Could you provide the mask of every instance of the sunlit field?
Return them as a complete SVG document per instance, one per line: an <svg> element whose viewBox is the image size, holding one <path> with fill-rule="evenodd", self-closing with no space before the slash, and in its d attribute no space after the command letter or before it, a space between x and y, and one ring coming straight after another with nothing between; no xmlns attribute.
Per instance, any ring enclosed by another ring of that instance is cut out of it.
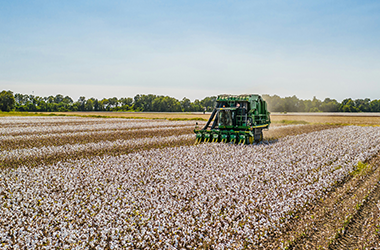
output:
<svg viewBox="0 0 380 250"><path fill-rule="evenodd" d="M264 141L251 145L239 145L211 143L195 145L194 124L205 125L205 120L190 120L194 118L204 118L202 114L162 117L147 114L146 118L171 118L167 119L138 119L61 116L5 116L0 118L0 199L2 206L0 210L0 246L5 249L122 249L266 249L316 247L337 249L357 243L367 247L379 247L380 175L378 156L380 149L380 126L380 117L272 116L273 125L264 134Z"/></svg>

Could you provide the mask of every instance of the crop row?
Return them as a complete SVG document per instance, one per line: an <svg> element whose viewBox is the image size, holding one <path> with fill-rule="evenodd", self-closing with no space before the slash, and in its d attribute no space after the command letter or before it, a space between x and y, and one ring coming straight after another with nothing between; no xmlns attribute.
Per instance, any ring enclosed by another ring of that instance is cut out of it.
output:
<svg viewBox="0 0 380 250"><path fill-rule="evenodd" d="M67 144L56 146L48 146L17 149L0 152L0 166L4 168L11 167L17 167L21 165L31 166L35 166L40 163L49 162L58 162L58 161L103 155L104 154L117 155L129 153L138 150L144 150L152 148L173 146L182 145L187 145L193 141L193 134L184 134L180 131L174 134L169 131L159 131L160 135L171 134L168 136L161 136L145 137L134 139L125 140L105 141L87 143Z"/></svg>
<svg viewBox="0 0 380 250"><path fill-rule="evenodd" d="M194 126L172 126L172 127L144 128L138 128L123 130L110 130L88 131L60 133L38 134L32 134L12 136L0 136L0 150L8 150L37 147L56 146L68 144L76 144L78 143L83 144L93 142L108 141L112 141L120 139L127 140L145 137L177 135L191 133Z"/></svg>
<svg viewBox="0 0 380 250"><path fill-rule="evenodd" d="M258 247L274 233L279 233L294 213L322 196L337 182L344 179L360 161L364 161L380 151L380 128L349 126L282 138L275 143L241 146L225 144L206 144L149 150L118 156L106 156L39 166L34 168L0 169L0 200L3 207L0 211L0 239L2 244L32 248L45 247L72 248L78 247L87 248L96 246L100 248L158 248L162 249L187 248L242 249L246 247ZM40 152L18 151L14 157L30 154L54 154L55 147ZM56 150L71 153L71 145L67 148L61 147ZM114 147L111 142L107 147Z"/></svg>
<svg viewBox="0 0 380 250"><path fill-rule="evenodd" d="M74 152L84 151L89 150L94 150L106 148L116 148L124 146L133 147L144 144L151 144L157 142L173 141L177 139L180 140L184 138L190 138L191 134L189 135L175 136L167 137L163 137L157 136L157 137L126 140L106 141L102 141L98 143L74 144L67 144L60 146L55 146L36 148L36 147L28 149L17 149L9 151L0 151L0 161L14 160L15 159L19 160L23 159L23 160L27 159L31 157L39 157L49 155L54 155L58 153L63 153L69 155Z"/></svg>
<svg viewBox="0 0 380 250"><path fill-rule="evenodd" d="M46 134L50 133L67 132L74 132L94 130L117 130L121 129L144 128L153 128L173 126L194 126L194 121L148 121L144 122L136 121L120 120L117 122L112 122L89 124L84 123L72 125L60 124L56 126L36 126L34 123L27 127L20 127L16 126L10 127L0 127L0 135L4 136L5 135L36 134L34 133Z"/></svg>
<svg viewBox="0 0 380 250"><path fill-rule="evenodd" d="M19 126L45 125L67 124L84 123L82 122L89 123L93 123L112 122L125 121L125 119L115 118L109 118L105 119L101 118L74 117L38 117L40 116L32 117L20 117L14 116L16 117L2 117L0 120L0 124L2 127ZM132 121L139 121L143 122L143 120L135 119L129 119Z"/></svg>
<svg viewBox="0 0 380 250"><path fill-rule="evenodd" d="M0 118L0 124L8 124L27 123L25 122L32 123L44 123L62 121L67 121L84 120L82 119L91 120L96 120L99 118L86 118L71 116L72 117L52 116L5 116Z"/></svg>

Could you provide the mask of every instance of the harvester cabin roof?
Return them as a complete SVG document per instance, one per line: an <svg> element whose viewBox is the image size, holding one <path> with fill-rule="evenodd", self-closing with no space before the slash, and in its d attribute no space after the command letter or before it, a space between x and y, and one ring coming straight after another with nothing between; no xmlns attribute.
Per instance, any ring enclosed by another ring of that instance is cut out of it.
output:
<svg viewBox="0 0 380 250"><path fill-rule="evenodd" d="M218 95L217 101L248 101L261 99L261 96L256 94L250 94L234 95L230 95L225 94L221 95Z"/></svg>

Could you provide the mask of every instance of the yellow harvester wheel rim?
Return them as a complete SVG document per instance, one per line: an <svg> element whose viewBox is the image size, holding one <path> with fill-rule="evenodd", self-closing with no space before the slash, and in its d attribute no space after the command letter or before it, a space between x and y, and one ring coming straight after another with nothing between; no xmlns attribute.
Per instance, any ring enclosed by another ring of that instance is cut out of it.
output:
<svg viewBox="0 0 380 250"><path fill-rule="evenodd" d="M249 140L250 144L253 144L254 138L253 137L249 137Z"/></svg>

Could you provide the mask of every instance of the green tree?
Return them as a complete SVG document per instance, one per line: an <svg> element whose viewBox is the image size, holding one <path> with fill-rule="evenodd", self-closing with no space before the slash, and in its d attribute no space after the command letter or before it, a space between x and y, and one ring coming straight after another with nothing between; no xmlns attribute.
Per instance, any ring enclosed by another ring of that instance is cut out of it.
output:
<svg viewBox="0 0 380 250"><path fill-rule="evenodd" d="M268 95L262 95L263 99L267 102L268 108L269 111L274 112L282 112L286 111L285 107L285 103L283 99L280 96L276 95L272 96Z"/></svg>
<svg viewBox="0 0 380 250"><path fill-rule="evenodd" d="M354 101L355 105L356 109L357 107L358 112L370 112L371 110L370 104L371 100L368 98L364 99L357 99Z"/></svg>
<svg viewBox="0 0 380 250"><path fill-rule="evenodd" d="M129 97L130 98L120 98L119 101L122 110L127 111L131 109L133 104L133 99Z"/></svg>
<svg viewBox="0 0 380 250"><path fill-rule="evenodd" d="M91 98L87 100L85 104L85 111L93 111L94 109L95 99L93 98Z"/></svg>
<svg viewBox="0 0 380 250"><path fill-rule="evenodd" d="M109 102L107 98L103 98L103 99L99 101L100 110L104 111L105 110L109 111L110 109Z"/></svg>
<svg viewBox="0 0 380 250"><path fill-rule="evenodd" d="M52 96L47 96L49 97L45 97L44 100L48 103L54 103L54 99L56 99Z"/></svg>
<svg viewBox="0 0 380 250"><path fill-rule="evenodd" d="M205 110L207 111L212 111L214 108L216 104L216 100L217 98L216 96L212 96L210 97L206 97L200 101L200 104L207 109ZM193 110L196 111L201 111L199 110Z"/></svg>
<svg viewBox="0 0 380 250"><path fill-rule="evenodd" d="M180 112L181 110L181 106L180 102L176 99L168 96L158 96L153 100L152 105L152 110L150 111L159 112Z"/></svg>
<svg viewBox="0 0 380 250"><path fill-rule="evenodd" d="M94 111L99 111L100 109L100 105L98 99L95 99L94 104Z"/></svg>
<svg viewBox="0 0 380 250"><path fill-rule="evenodd" d="M187 112L192 111L191 108L192 108L191 106L191 102L188 98L184 97L181 101L180 104L181 102L181 107L182 111Z"/></svg>
<svg viewBox="0 0 380 250"><path fill-rule="evenodd" d="M320 107L320 110L324 112L338 112L339 110L339 106L340 106L339 102L334 99L326 98L325 99L322 103Z"/></svg>
<svg viewBox="0 0 380 250"><path fill-rule="evenodd" d="M84 96L80 96L77 102L78 102L78 110L83 111L85 111L86 98Z"/></svg>
<svg viewBox="0 0 380 250"><path fill-rule="evenodd" d="M285 109L284 111L289 112L303 112L304 110L303 100L298 99L295 95L291 97L285 97L283 101L284 103L284 105L283 105Z"/></svg>
<svg viewBox="0 0 380 250"><path fill-rule="evenodd" d="M355 106L355 102L350 98L346 99L345 98L342 102L341 106L340 107L340 111L345 112L358 112L358 110Z"/></svg>
<svg viewBox="0 0 380 250"><path fill-rule="evenodd" d="M62 100L63 103L69 104L73 104L73 99L71 97L67 96L65 96Z"/></svg>
<svg viewBox="0 0 380 250"><path fill-rule="evenodd" d="M192 103L191 104L191 110L196 112L200 112L204 111L204 107L202 103L197 99Z"/></svg>
<svg viewBox="0 0 380 250"><path fill-rule="evenodd" d="M117 109L119 102L117 97L112 97L114 98L109 98L108 100L110 108L111 109L117 110Z"/></svg>
<svg viewBox="0 0 380 250"><path fill-rule="evenodd" d="M12 91L7 91L3 90L0 94L0 109L1 111L5 111L7 112L11 111L15 108L15 104L16 102Z"/></svg>
<svg viewBox="0 0 380 250"><path fill-rule="evenodd" d="M17 93L17 94L14 95L16 103L16 105L21 106L21 105L25 105L27 103L28 99L28 95L25 95Z"/></svg>
<svg viewBox="0 0 380 250"><path fill-rule="evenodd" d="M64 99L63 95L59 94L57 94L54 99L54 103L58 103L57 104L61 103Z"/></svg>
<svg viewBox="0 0 380 250"><path fill-rule="evenodd" d="M134 108L139 111L155 111L153 110L158 108L153 107L153 102L157 97L157 96L152 94L144 95L139 95L139 94L134 97Z"/></svg>
<svg viewBox="0 0 380 250"><path fill-rule="evenodd" d="M47 104L41 96L38 103L38 111L43 111L41 112L46 111L47 111Z"/></svg>
<svg viewBox="0 0 380 250"><path fill-rule="evenodd" d="M370 108L371 112L380 112L380 100L374 100L370 102Z"/></svg>

